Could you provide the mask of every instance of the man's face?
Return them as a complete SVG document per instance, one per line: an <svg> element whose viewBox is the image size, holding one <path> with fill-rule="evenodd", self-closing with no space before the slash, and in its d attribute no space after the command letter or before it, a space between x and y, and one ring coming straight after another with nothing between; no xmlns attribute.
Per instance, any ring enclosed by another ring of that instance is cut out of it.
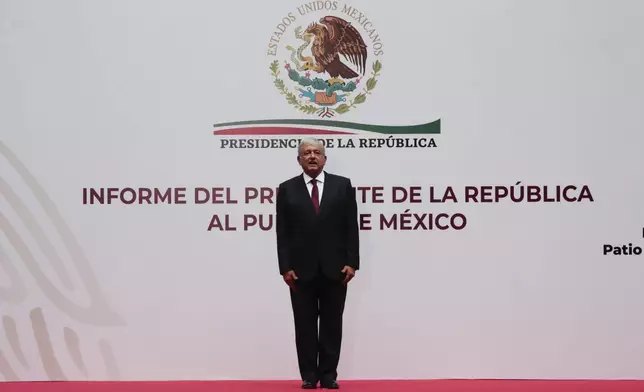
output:
<svg viewBox="0 0 644 392"><path fill-rule="evenodd" d="M306 144L301 146L298 157L298 160L304 172L313 177L317 176L323 169L326 161L324 149L322 146L314 144Z"/></svg>

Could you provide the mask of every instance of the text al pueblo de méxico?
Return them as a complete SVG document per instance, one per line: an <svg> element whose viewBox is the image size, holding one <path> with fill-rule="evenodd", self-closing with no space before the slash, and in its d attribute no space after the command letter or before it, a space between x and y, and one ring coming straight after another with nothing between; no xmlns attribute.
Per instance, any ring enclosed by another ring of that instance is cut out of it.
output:
<svg viewBox="0 0 644 392"><path fill-rule="evenodd" d="M468 224L466 204L512 204L527 203L558 204L567 203L572 204L591 203L595 200L588 185L525 185L519 182L511 185L423 186L354 186L357 206L359 230L465 230ZM205 187L183 187L107 187L82 189L82 204L87 205L123 205L127 206L164 205L186 205L190 204L204 206L209 212L203 226L207 231L274 231L275 221L275 205L278 187ZM261 206L260 211L250 210L233 214L227 206L239 204ZM387 213L365 213L360 211L360 207L368 204L387 206ZM392 206L401 208L399 212L391 212ZM268 205L274 205L267 211Z"/></svg>

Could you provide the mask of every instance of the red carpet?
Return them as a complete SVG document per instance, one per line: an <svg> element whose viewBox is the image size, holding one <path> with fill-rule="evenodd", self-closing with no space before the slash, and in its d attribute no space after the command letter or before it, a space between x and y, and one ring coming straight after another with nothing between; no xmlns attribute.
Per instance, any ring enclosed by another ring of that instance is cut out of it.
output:
<svg viewBox="0 0 644 392"><path fill-rule="evenodd" d="M644 381L569 381L527 380L416 380L412 381L341 381L341 391L368 392L644 392ZM300 390L298 381L189 381L179 382L40 382L0 383L0 391L5 392L168 392L278 392Z"/></svg>

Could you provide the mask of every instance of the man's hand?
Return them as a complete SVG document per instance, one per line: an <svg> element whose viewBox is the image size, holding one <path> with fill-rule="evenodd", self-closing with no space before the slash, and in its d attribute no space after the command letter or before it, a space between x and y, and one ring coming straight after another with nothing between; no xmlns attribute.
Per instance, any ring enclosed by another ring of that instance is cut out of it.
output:
<svg viewBox="0 0 644 392"><path fill-rule="evenodd" d="M287 285L294 291L295 291L295 282L298 278L293 270L290 270L283 275L283 278Z"/></svg>
<svg viewBox="0 0 644 392"><path fill-rule="evenodd" d="M342 271L345 275L345 278L343 283L346 284L351 280L352 280L355 275L355 269L349 266L345 266L342 270Z"/></svg>

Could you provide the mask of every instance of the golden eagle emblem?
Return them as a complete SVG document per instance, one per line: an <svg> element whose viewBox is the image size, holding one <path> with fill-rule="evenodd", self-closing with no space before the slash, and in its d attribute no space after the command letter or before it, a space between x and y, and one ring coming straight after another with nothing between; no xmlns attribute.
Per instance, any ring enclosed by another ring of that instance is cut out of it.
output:
<svg viewBox="0 0 644 392"><path fill-rule="evenodd" d="M320 73L327 73L332 77L328 81L329 85L336 83L345 84L341 78L350 79L360 76L355 71L342 62L339 55L344 55L353 64L357 67L359 72L364 75L367 58L367 47L357 29L345 20L334 16L325 16L316 23L310 24L304 33L306 38L313 38L311 51L315 64L310 57L305 58L304 69Z"/></svg>
<svg viewBox="0 0 644 392"><path fill-rule="evenodd" d="M327 118L348 113L366 102L378 84L382 64L379 58L383 53L383 43L372 22L355 24L339 16L322 14L299 25L294 23L297 19L295 13L290 13L282 21L270 39L267 53L270 59L270 70L274 85L289 104L302 113ZM346 7L342 11L350 16L357 12L354 8ZM287 31L292 24L292 34ZM364 29L366 23L370 28ZM364 39L369 39L368 45ZM287 49L282 53L281 48Z"/></svg>

